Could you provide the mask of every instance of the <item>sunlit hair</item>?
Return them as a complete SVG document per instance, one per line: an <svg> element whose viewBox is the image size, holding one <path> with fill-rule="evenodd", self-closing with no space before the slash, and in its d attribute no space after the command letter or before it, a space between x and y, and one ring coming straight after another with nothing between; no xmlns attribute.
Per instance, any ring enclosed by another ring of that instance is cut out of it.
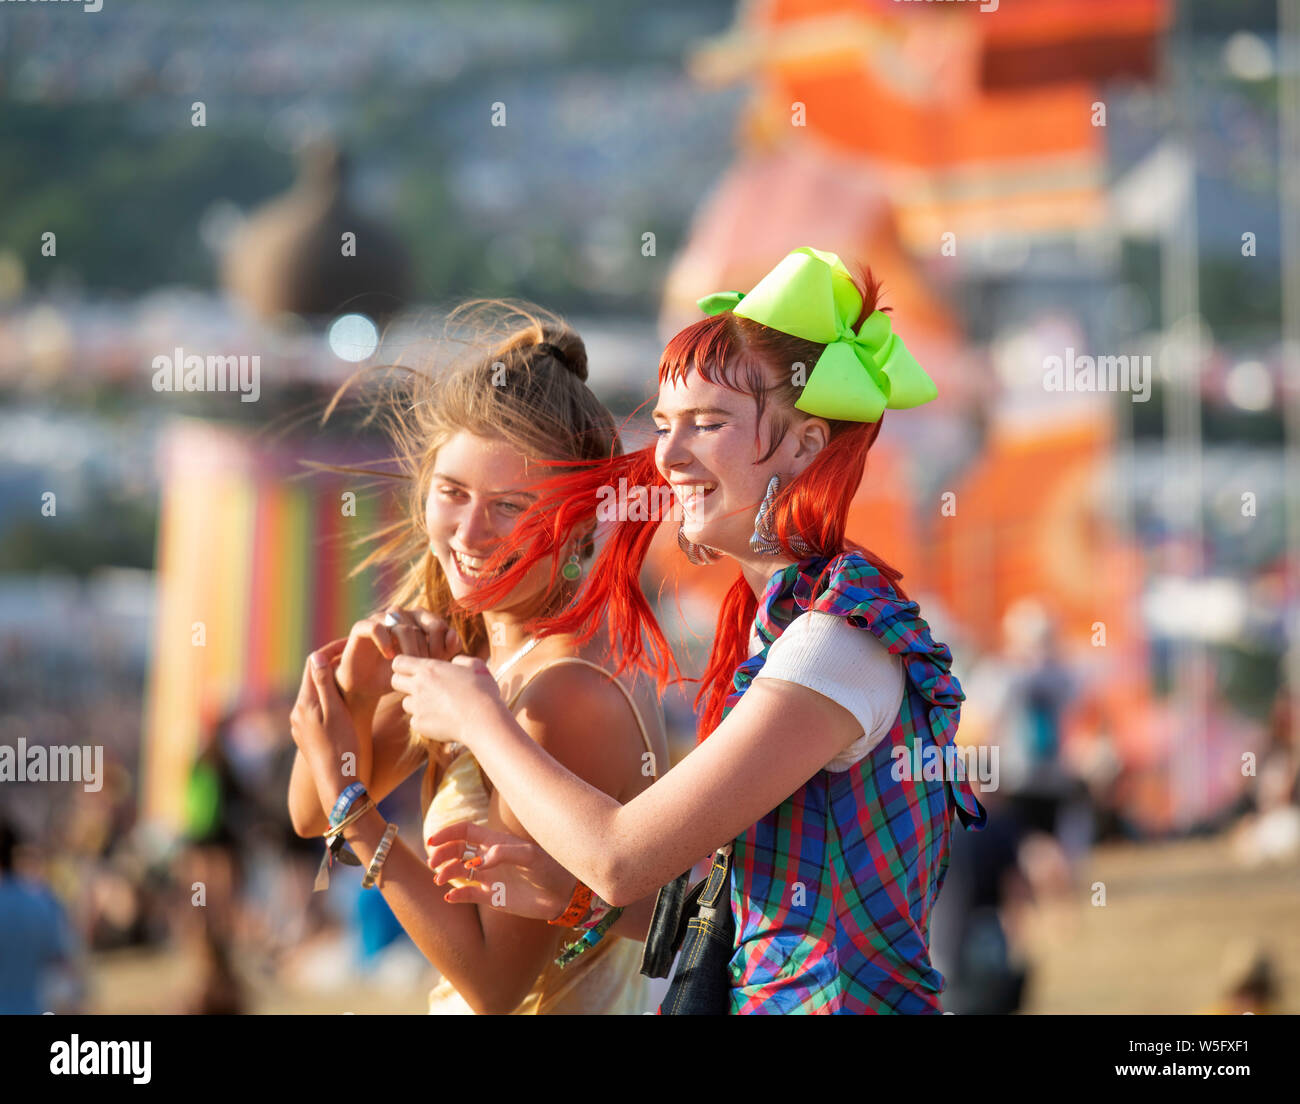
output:
<svg viewBox="0 0 1300 1104"><path fill-rule="evenodd" d="M362 425L378 425L391 440L391 457L372 467L312 466L406 484L404 516L362 537L358 543L377 545L351 570L349 578L372 568L388 569L398 581L384 599L383 606L423 607L454 626L467 653L477 654L488 641L482 610L507 607L510 587L498 594L496 602L468 607L454 600L445 573L431 549L426 524L426 506L439 449L459 432L504 442L538 464L542 476L552 463L607 460L622 453L614 418L587 386L587 353L582 339L557 316L530 304L501 300L474 300L450 313L440 338L419 343L408 364L394 363L362 369L339 386L321 420L328 420L348 395L364 413ZM543 614L563 607L574 588L556 572L533 612ZM589 539L583 539L579 555L589 559L593 548Z"/></svg>
<svg viewBox="0 0 1300 1104"><path fill-rule="evenodd" d="M671 338L659 362L659 384L685 381L693 371L709 382L755 398L762 432L764 411L770 411L763 439L755 441L757 464L771 458L787 432L805 416L794 407L802 389L795 381L801 363L809 373L826 346L781 333L728 311L693 323ZM617 671L633 665L652 673L661 688L680 676L667 643L639 586L642 566L659 521L613 520L585 585L570 607L537 623L538 633L563 632L586 641L604 624L609 628ZM772 531L786 559L800 560L790 543L796 534L819 556L829 557L850 549L861 552L901 595L900 573L844 534L850 505L864 474L867 455L883 424L830 420L829 442L799 476L780 489L770 513ZM537 483L533 489L539 496L514 530L512 548L523 552L519 561L476 594L476 601L489 603L505 593L540 556L555 557L576 528L592 525L602 488L618 486L620 478L657 496L665 482L655 466L654 445L633 453L580 467ZM757 598L739 570L719 610L714 642L694 705L701 711L700 740L717 728L736 668L748 657L749 632L757 609ZM880 286L868 271L856 281L864 303L855 328L877 307Z"/></svg>

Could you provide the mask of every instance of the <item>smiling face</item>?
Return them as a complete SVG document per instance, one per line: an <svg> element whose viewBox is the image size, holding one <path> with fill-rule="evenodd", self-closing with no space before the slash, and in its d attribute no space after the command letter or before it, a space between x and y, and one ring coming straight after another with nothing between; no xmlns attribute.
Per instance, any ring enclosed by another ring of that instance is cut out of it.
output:
<svg viewBox="0 0 1300 1104"><path fill-rule="evenodd" d="M479 437L463 431L455 434L438 450L426 503L426 528L431 549L446 575L454 600L466 598L487 576L481 571L487 559L510 539L512 531L534 497L529 487L542 474L540 466L500 439ZM522 607L540 596L551 584L550 560L540 561L510 594L510 608Z"/></svg>
<svg viewBox="0 0 1300 1104"><path fill-rule="evenodd" d="M772 475L779 475L784 483L806 467L817 449L808 446L805 429L818 419L798 420L771 455L759 462L771 437L772 404L768 405L760 425L754 398L706 380L694 371L681 380L663 382L653 416L657 433L656 464L661 475L671 484L685 514L681 532L687 539L744 560L753 556L748 541L754 530L754 518Z"/></svg>

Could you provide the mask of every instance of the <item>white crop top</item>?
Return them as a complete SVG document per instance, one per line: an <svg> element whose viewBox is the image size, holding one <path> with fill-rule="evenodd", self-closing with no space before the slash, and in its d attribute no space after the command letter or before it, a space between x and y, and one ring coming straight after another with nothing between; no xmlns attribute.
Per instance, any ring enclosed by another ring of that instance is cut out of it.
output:
<svg viewBox="0 0 1300 1104"><path fill-rule="evenodd" d="M892 654L873 633L851 626L842 616L814 611L798 615L772 644L758 678L775 678L807 687L841 705L859 721L863 735L824 766L829 771L844 771L867 755L886 737L901 708L905 686L905 676L901 657ZM751 636L751 655L758 651L761 643L755 635Z"/></svg>

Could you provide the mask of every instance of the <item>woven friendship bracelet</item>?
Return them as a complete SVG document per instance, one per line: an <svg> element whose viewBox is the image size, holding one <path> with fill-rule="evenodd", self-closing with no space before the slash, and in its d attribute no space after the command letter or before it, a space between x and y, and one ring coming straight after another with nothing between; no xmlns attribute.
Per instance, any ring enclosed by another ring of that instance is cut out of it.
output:
<svg viewBox="0 0 1300 1104"><path fill-rule="evenodd" d="M610 907L598 923L579 939L565 946L555 961L557 966L564 968L603 939L605 935L616 922L624 911L622 907Z"/></svg>

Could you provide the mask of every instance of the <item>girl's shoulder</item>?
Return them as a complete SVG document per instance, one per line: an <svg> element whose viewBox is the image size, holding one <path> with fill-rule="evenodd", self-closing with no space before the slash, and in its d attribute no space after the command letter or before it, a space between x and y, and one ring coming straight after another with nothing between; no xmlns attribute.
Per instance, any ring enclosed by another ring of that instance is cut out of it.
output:
<svg viewBox="0 0 1300 1104"><path fill-rule="evenodd" d="M631 779L640 779L646 751L659 758L638 707L605 669L577 656L556 658L535 671L511 705L522 728L546 751L594 786L614 795L623 794Z"/></svg>
<svg viewBox="0 0 1300 1104"><path fill-rule="evenodd" d="M891 653L885 643L872 633L850 623L847 619L816 610L798 615L772 644L758 678L776 678L812 689L846 707L862 724L865 732L872 733L882 716L891 719L897 713L905 690L905 670L901 658Z"/></svg>
<svg viewBox="0 0 1300 1104"><path fill-rule="evenodd" d="M525 712L550 728L571 728L583 733L595 732L607 741L610 732L627 726L636 731L641 715L627 688L617 680L608 664L570 650L544 658L527 674L510 699L511 708L518 714Z"/></svg>
<svg viewBox="0 0 1300 1104"><path fill-rule="evenodd" d="M795 588L800 607L849 618L861 627L868 627L879 635L885 626L906 624L917 632L929 629L916 602L899 593L888 578L860 552L850 551L838 555L820 565L813 563L802 574Z"/></svg>
<svg viewBox="0 0 1300 1104"><path fill-rule="evenodd" d="M818 583L824 586L842 585L849 583L862 590L897 597L897 593L887 577L861 551L847 550L829 559L817 574Z"/></svg>

